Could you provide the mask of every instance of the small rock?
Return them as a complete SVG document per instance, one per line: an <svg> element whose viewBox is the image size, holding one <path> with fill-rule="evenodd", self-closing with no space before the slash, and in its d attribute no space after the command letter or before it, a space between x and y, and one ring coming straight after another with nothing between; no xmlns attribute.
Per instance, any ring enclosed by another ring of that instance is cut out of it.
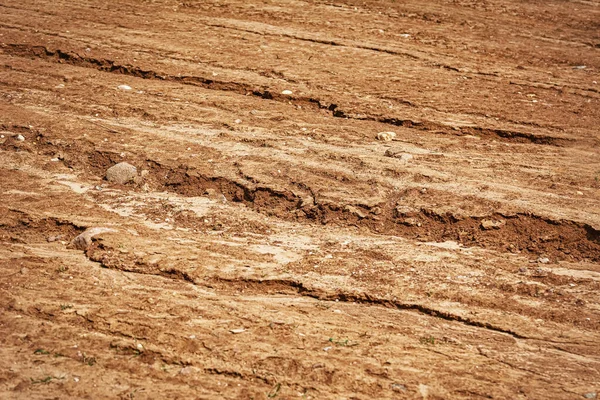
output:
<svg viewBox="0 0 600 400"><path fill-rule="evenodd" d="M237 119L233 122L237 124L243 123L242 122L242 120L241 119Z"/></svg>
<svg viewBox="0 0 600 400"><path fill-rule="evenodd" d="M47 238L47 242L54 242L62 239L63 237L64 239L64 235L57 235L55 236L51 236Z"/></svg>
<svg viewBox="0 0 600 400"><path fill-rule="evenodd" d="M332 348L333 347L329 346L322 349L327 352L328 351L332 349Z"/></svg>
<svg viewBox="0 0 600 400"><path fill-rule="evenodd" d="M584 193L580 191L577 191L576 194L582 196L584 195Z"/></svg>
<svg viewBox="0 0 600 400"><path fill-rule="evenodd" d="M400 160L405 163L406 163L410 161L415 157L411 154L407 153L402 153L401 150L391 148L387 150L386 151L384 155L388 157L396 158Z"/></svg>
<svg viewBox="0 0 600 400"><path fill-rule="evenodd" d="M109 168L106 172L106 180L120 184L125 184L133 180L137 175L137 168L130 164L125 162L121 162Z"/></svg>
<svg viewBox="0 0 600 400"><path fill-rule="evenodd" d="M82 233L73 239L71 246L77 249L85 251L90 246L92 242L92 238L100 234L110 232L116 232L116 230L114 229L102 227L93 227L87 229Z"/></svg>
<svg viewBox="0 0 600 400"><path fill-rule="evenodd" d="M233 334L239 334L244 332L247 330L244 328L240 328L236 329L232 329L229 331Z"/></svg>
<svg viewBox="0 0 600 400"><path fill-rule="evenodd" d="M421 224L416 218L408 217L410 218L405 218L401 223L407 226L415 226L420 227L421 225Z"/></svg>
<svg viewBox="0 0 600 400"><path fill-rule="evenodd" d="M378 140L387 141L391 141L396 137L396 133L394 132L379 132L376 137L377 137Z"/></svg>
<svg viewBox="0 0 600 400"><path fill-rule="evenodd" d="M123 85L119 85L118 88L118 89L126 91L132 90L133 89L129 86L124 84Z"/></svg>
<svg viewBox="0 0 600 400"><path fill-rule="evenodd" d="M519 273L524 274L526 274L528 271L529 270L525 267L521 267L519 270Z"/></svg>
<svg viewBox="0 0 600 400"><path fill-rule="evenodd" d="M281 93L281 94L286 95L291 95L294 93L290 90L283 90Z"/></svg>
<svg viewBox="0 0 600 400"><path fill-rule="evenodd" d="M16 136L16 140L20 141L24 141L25 139L25 137L23 135L19 134Z"/></svg>
<svg viewBox="0 0 600 400"><path fill-rule="evenodd" d="M487 219L483 219L481 222L481 228L485 230L498 229L505 225L505 221L500 221Z"/></svg>
<svg viewBox="0 0 600 400"><path fill-rule="evenodd" d="M392 383L391 385L391 389L396 392L404 392L407 390L406 386L402 385L403 384Z"/></svg>
<svg viewBox="0 0 600 400"><path fill-rule="evenodd" d="M394 211L395 211L395 216L397 217L401 217L414 216L418 214L420 210L416 208L404 205L398 204L397 205Z"/></svg>
<svg viewBox="0 0 600 400"><path fill-rule="evenodd" d="M584 398L589 399L593 399L597 398L597 393L595 392L588 392L583 395Z"/></svg>
<svg viewBox="0 0 600 400"><path fill-rule="evenodd" d="M182 368L179 372L179 374L184 375L188 375L194 372L194 367L189 366Z"/></svg>
<svg viewBox="0 0 600 400"><path fill-rule="evenodd" d="M549 258L543 257L541 257L537 259L537 261L538 263L547 264L550 262Z"/></svg>
<svg viewBox="0 0 600 400"><path fill-rule="evenodd" d="M49 161L54 162L58 162L59 160L59 158L53 158Z"/></svg>

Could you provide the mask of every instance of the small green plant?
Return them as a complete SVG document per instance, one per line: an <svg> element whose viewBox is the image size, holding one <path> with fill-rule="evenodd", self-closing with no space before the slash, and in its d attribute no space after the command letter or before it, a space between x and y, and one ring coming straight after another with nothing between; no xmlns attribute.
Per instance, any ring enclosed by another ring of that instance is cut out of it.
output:
<svg viewBox="0 0 600 400"><path fill-rule="evenodd" d="M60 310L64 310L68 309L73 308L73 305L71 304L61 304L60 308L62 309Z"/></svg>
<svg viewBox="0 0 600 400"><path fill-rule="evenodd" d="M420 338L420 342L423 344L431 345L435 345L435 338L432 336L426 336Z"/></svg>
<svg viewBox="0 0 600 400"><path fill-rule="evenodd" d="M89 366L92 366L96 364L96 360L95 357L90 357L83 353L82 360L83 363Z"/></svg>
<svg viewBox="0 0 600 400"><path fill-rule="evenodd" d="M40 379L36 379L30 378L32 384L47 384L51 382L52 380L61 379L65 379L60 377L47 376L45 377Z"/></svg>
<svg viewBox="0 0 600 400"><path fill-rule="evenodd" d="M281 387L281 383L277 383L273 388L268 394L268 398L273 398L277 396L279 392Z"/></svg>
<svg viewBox="0 0 600 400"><path fill-rule="evenodd" d="M349 347L357 346L359 344L356 342L352 342L348 339L344 339L344 340L339 339L329 338L329 342L330 342L338 346Z"/></svg>
<svg viewBox="0 0 600 400"><path fill-rule="evenodd" d="M57 271L55 272L61 273L65 272L69 269L68 268L67 266L61 266L55 270Z"/></svg>

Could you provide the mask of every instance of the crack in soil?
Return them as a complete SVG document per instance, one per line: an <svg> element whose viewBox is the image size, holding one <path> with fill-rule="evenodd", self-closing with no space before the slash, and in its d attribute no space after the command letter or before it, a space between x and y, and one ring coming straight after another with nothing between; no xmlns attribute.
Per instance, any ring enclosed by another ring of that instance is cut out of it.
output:
<svg viewBox="0 0 600 400"><path fill-rule="evenodd" d="M105 72L114 73L146 79L166 81L202 87L206 89L232 92L243 95L249 95L286 104L292 102L295 106L300 105L305 109L325 110L334 117L339 118L376 122L392 126L416 129L429 132L456 136L471 135L516 143L528 143L544 145L564 146L574 140L568 139L503 129L492 129L475 126L461 127L450 127L443 124L430 121L419 121L390 117L351 113L340 109L337 104L323 101L315 98L283 95L264 88L259 88L244 83L218 81L198 76L172 75L144 69L130 65L122 65L110 60L82 56L76 53L59 50L51 50L44 46L36 46L21 44L1 44L0 49L6 54L22 57L33 57L60 63L65 63L79 67L90 68Z"/></svg>

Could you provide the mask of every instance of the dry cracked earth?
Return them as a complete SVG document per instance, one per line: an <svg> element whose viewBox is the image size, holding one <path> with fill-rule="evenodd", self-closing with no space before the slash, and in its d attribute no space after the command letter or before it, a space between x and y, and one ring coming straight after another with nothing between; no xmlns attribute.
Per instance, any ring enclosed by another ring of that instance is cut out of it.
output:
<svg viewBox="0 0 600 400"><path fill-rule="evenodd" d="M600 1L436 0L323 0L95 1L2 0L0 8L0 397L8 399L238 399L593 399L600 394ZM123 161L137 168L134 174L122 182L108 181L106 170ZM376 139L378 132L395 132L390 141ZM104 228L92 238L89 228ZM88 229L85 240L73 240Z"/></svg>

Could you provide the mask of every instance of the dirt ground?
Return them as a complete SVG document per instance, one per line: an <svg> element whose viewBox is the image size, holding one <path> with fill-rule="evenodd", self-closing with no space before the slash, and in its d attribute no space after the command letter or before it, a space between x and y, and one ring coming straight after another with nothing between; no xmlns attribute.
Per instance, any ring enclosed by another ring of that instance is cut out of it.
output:
<svg viewBox="0 0 600 400"><path fill-rule="evenodd" d="M480 399L592 399L600 396L600 2L596 0L433 0L429 1L357 0L143 0L2 0L0 6L0 397L4 399ZM106 180L106 169L123 161L136 167L135 176L124 183ZM88 228L107 228L89 241L72 241ZM378 139L378 133L392 131L392 141Z"/></svg>

